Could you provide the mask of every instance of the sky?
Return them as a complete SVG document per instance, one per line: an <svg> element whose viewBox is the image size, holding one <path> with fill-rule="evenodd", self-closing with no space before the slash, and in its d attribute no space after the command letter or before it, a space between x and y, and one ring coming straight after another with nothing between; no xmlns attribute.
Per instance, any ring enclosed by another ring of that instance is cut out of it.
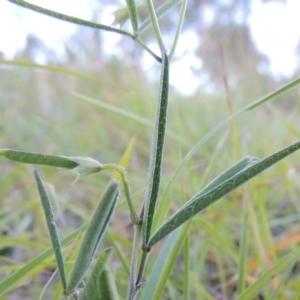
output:
<svg viewBox="0 0 300 300"><path fill-rule="evenodd" d="M253 38L261 52L267 54L271 62L271 69L275 76L280 77L288 76L293 72L294 68L300 64L300 59L295 56L295 50L300 38L300 0L286 0L285 4L273 2L262 3L258 0L252 1L252 13L249 18L249 22ZM60 21L17 6L7 1L0 1L0 52L3 52L6 59L11 59L18 50L24 46L25 40L28 33L33 33L43 40L47 46L54 47L59 51L66 37L74 32L77 27L70 23ZM196 87L199 79L195 78L192 72L192 66L199 65L199 61L192 54L182 55L188 45L191 50L197 46L190 41L197 40L192 36L196 33L188 32L185 35L181 36L177 48L170 79L173 84L184 94L191 94ZM89 20L91 17L91 0L36 0L30 2L62 13ZM114 47L114 43L119 36L113 34L110 38L110 42L106 44L107 51L112 51ZM145 66L150 68L153 64L151 59L145 62ZM182 57L181 59L176 59L176 55ZM105 16L109 16L109 11Z"/></svg>

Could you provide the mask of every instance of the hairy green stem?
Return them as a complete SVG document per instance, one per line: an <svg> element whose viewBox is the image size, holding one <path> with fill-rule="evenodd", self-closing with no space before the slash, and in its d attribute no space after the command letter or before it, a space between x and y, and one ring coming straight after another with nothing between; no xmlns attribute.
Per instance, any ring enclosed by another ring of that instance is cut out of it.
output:
<svg viewBox="0 0 300 300"><path fill-rule="evenodd" d="M149 252L147 251L143 251L141 261L139 266L139 270L136 281L136 289L137 291L141 288L144 283L144 279L143 277L145 269L147 262L147 260Z"/></svg>
<svg viewBox="0 0 300 300"><path fill-rule="evenodd" d="M141 225L134 225L134 233L133 244L131 262L130 279L129 283L128 300L134 300L136 296L138 290L136 285L137 279L136 273L137 271L137 266L139 250L139 243L141 235L142 230Z"/></svg>

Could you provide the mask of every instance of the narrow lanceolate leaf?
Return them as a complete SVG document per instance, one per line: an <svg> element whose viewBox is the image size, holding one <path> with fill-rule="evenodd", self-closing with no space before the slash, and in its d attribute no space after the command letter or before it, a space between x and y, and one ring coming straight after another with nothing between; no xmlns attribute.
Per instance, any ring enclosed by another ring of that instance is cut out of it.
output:
<svg viewBox="0 0 300 300"><path fill-rule="evenodd" d="M297 150L300 148L300 141L280 151L275 153L264 159L251 165L245 169L242 170L233 176L224 181L214 188L209 190L205 193L201 191L193 197L161 226L152 236L147 244L148 248L154 245L168 234L174 230L196 214L228 193L269 167Z"/></svg>
<svg viewBox="0 0 300 300"><path fill-rule="evenodd" d="M160 184L161 168L163 147L164 143L165 132L167 113L168 96L169 84L169 62L168 57L166 53L164 53L160 87L160 90L157 108L155 124L154 133L151 150L150 163L149 162L148 182L144 202L143 230L143 243L147 244L150 236L158 194Z"/></svg>
<svg viewBox="0 0 300 300"><path fill-rule="evenodd" d="M138 29L138 25L137 8L135 2L135 0L126 0L128 10L134 34L137 33Z"/></svg>
<svg viewBox="0 0 300 300"><path fill-rule="evenodd" d="M101 171L103 167L99 162L91 158L85 157L69 157L57 155L48 155L26 152L14 150L4 149L0 149L0 154L8 159L13 161L22 163L42 165L63 168L69 169L78 176L75 181L79 178L87 175Z"/></svg>
<svg viewBox="0 0 300 300"><path fill-rule="evenodd" d="M101 299L110 300L118 300L119 298L115 278L112 272L111 265L112 264L107 264L100 275L99 282ZM93 298L88 298L91 299Z"/></svg>
<svg viewBox="0 0 300 300"><path fill-rule="evenodd" d="M31 164L43 165L63 168L72 169L78 167L78 163L63 156L49 155L40 154L20 151L16 150L2 149L0 149L0 154L10 160L17 162Z"/></svg>
<svg viewBox="0 0 300 300"><path fill-rule="evenodd" d="M65 294L68 295L72 294L76 290L78 286L82 281L90 265L94 255L103 236L109 224L115 209L116 204L119 196L119 186L117 181L113 180L108 187L101 199L99 204L94 213L91 221L85 235L80 249L76 260L71 273Z"/></svg>
<svg viewBox="0 0 300 300"><path fill-rule="evenodd" d="M128 36L133 37L130 33L123 30L100 24L77 18L63 14L50 10L44 8L30 3L25 1L19 0L8 0L8 1L31 10L59 19L63 21L65 21L80 25L102 30L114 32L124 35Z"/></svg>
<svg viewBox="0 0 300 300"><path fill-rule="evenodd" d="M251 166L259 162L261 160L260 159L253 157L247 156L242 159L226 170L209 183L197 194L198 197L212 190L218 186L226 180L230 179L231 178L240 172L247 169Z"/></svg>
<svg viewBox="0 0 300 300"><path fill-rule="evenodd" d="M48 228L50 235L54 251L61 279L64 290L67 288L67 284L65 268L64 261L62 253L61 245L58 234L56 224L55 224L53 212L51 204L48 195L41 179L37 171L35 169L34 173L42 203L47 223Z"/></svg>

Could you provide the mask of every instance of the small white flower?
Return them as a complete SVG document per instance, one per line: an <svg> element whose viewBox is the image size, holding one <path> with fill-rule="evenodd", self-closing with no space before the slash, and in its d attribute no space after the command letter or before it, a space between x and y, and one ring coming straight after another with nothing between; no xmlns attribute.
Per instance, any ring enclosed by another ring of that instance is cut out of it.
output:
<svg viewBox="0 0 300 300"><path fill-rule="evenodd" d="M72 183L74 183L80 178L87 175L101 171L103 169L103 165L101 164L96 160L91 158L83 157L65 157L77 163L79 165L78 166L72 169L71 172L75 173L77 176L74 182Z"/></svg>

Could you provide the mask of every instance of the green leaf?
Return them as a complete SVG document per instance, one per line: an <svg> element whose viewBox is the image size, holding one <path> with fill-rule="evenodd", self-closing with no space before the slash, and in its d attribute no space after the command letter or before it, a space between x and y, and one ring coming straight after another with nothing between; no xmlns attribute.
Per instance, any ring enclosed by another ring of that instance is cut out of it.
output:
<svg viewBox="0 0 300 300"><path fill-rule="evenodd" d="M144 201L143 228L143 243L147 244L150 236L154 215L155 208L159 191L161 171L162 157L165 134L166 121L167 113L168 95L169 89L169 62L168 57L166 53L164 53L163 65L162 70L161 76L160 89L156 114L155 126L153 135L149 167L147 188Z"/></svg>
<svg viewBox="0 0 300 300"><path fill-rule="evenodd" d="M80 299L83 300L91 300L95 299L96 300L95 296L99 298L96 299L104 299L103 297L104 293L101 289L102 288L104 283L100 282L102 273L104 272L105 267L108 263L110 259L111 255L111 248L109 248L104 251L100 256L92 272L91 276L87 282L83 292ZM110 298L105 298L105 299L109 299Z"/></svg>
<svg viewBox="0 0 300 300"><path fill-rule="evenodd" d="M166 187L165 192L166 193L170 190L172 185L178 177L188 162L191 158L207 140L213 136L217 132L226 125L227 125L229 121L235 118L245 112L245 111L253 109L267 102L272 100L281 95L287 91L300 84L300 78L298 78L285 85L271 93L245 106L230 116L226 118L216 126L197 142L183 158L169 181Z"/></svg>
<svg viewBox="0 0 300 300"><path fill-rule="evenodd" d="M166 218L171 204L170 190L170 186L168 184L168 186L163 192L157 207L156 211L153 225L153 229L156 230L163 222ZM229 134L225 133L215 148L210 158L209 164L201 181L201 187L205 185L216 162L216 159L221 151L223 151L224 145L227 139L228 135Z"/></svg>
<svg viewBox="0 0 300 300"><path fill-rule="evenodd" d="M184 264L184 271L183 290L183 300L189 300L190 298L190 283L191 263L191 258L190 260L191 255L190 242L190 237L187 233L184 239L184 254L183 252L184 260L183 258Z"/></svg>
<svg viewBox="0 0 300 300"><path fill-rule="evenodd" d="M54 251L61 279L63 288L66 289L67 287L67 282L64 262L60 241L57 230L56 224L55 224L53 212L51 204L45 188L41 179L37 171L35 169L34 173L42 203L47 223L48 228L50 235Z"/></svg>
<svg viewBox="0 0 300 300"><path fill-rule="evenodd" d="M30 164L43 165L63 168L72 169L78 167L78 162L76 162L63 156L55 155L46 155L20 151L16 150L4 149L0 149L0 154L10 160L17 162Z"/></svg>
<svg viewBox="0 0 300 300"><path fill-rule="evenodd" d="M4 149L0 149L0 154L8 159L16 162L41 165L71 169L71 171L77 175L75 181L79 178L87 175L101 171L103 167L99 162L91 158L85 157L69 157L57 155L48 155L26 152L15 150Z"/></svg>
<svg viewBox="0 0 300 300"><path fill-rule="evenodd" d="M116 282L110 267L110 264L107 264L104 269L102 273L101 272L99 280L100 288L100 293L101 297L96 299L103 300L118 300L119 298L117 290ZM97 300L94 298L90 298L88 299L93 299Z"/></svg>
<svg viewBox="0 0 300 300"><path fill-rule="evenodd" d="M247 110L251 110L279 96L287 91L300 84L300 78L298 78L294 80L287 84L275 91L270 93L267 95L259 99L252 104L251 103L248 107L247 105Z"/></svg>
<svg viewBox="0 0 300 300"><path fill-rule="evenodd" d="M146 118L139 115L135 114L130 111L126 110L120 108L103 101L78 93L72 93L72 95L78 99L91 103L106 109L119 115L134 121L141 125L147 126L148 127L153 128L154 126L152 121ZM166 130L166 134L174 139L178 142L185 145L189 146L189 143L177 134L174 133L170 131Z"/></svg>
<svg viewBox="0 0 300 300"><path fill-rule="evenodd" d="M218 186L225 181L230 179L242 171L247 169L251 166L258 163L260 161L259 159L254 157L246 156L246 157L242 159L226 170L209 183L197 194L198 197L209 192L210 191L214 189Z"/></svg>
<svg viewBox="0 0 300 300"><path fill-rule="evenodd" d="M126 149L119 163L119 165L123 167L125 169L127 167L131 157L133 149L134 149L135 143L135 137L133 137ZM121 177L120 173L116 171L114 175L114 179L119 180Z"/></svg>
<svg viewBox="0 0 300 300"><path fill-rule="evenodd" d="M151 247L154 245L168 234L174 230L196 214L222 197L239 186L255 176L272 165L294 152L300 148L300 142L298 142L285 148L256 163L245 169L242 168L238 173L230 177L226 180L222 182L217 182L225 173L230 171L231 168L227 170L205 188L206 192L201 191L193 197L164 223L151 237L146 246ZM220 184L216 186L216 182Z"/></svg>
<svg viewBox="0 0 300 300"><path fill-rule="evenodd" d="M66 295L72 294L77 288L83 279L92 261L94 255L105 232L109 224L115 209L116 204L119 196L119 186L117 181L113 180L108 187L101 199L98 206L95 211L85 235L76 260L69 278L69 280L66 291Z"/></svg>
<svg viewBox="0 0 300 300"><path fill-rule="evenodd" d="M244 291L246 283L247 264L247 260L248 240L249 240L248 235L248 208L245 200L244 198L244 203L242 221L242 226L240 242L240 251L239 255L240 257L238 267L238 278L237 293L240 294Z"/></svg>
<svg viewBox="0 0 300 300"><path fill-rule="evenodd" d="M92 28L118 33L126 36L133 37L130 33L123 30L100 24L77 18L63 14L50 10L44 8L36 5L34 5L28 2L20 0L7 0L10 2L34 11L60 20L70 22L78 25L90 27Z"/></svg>
<svg viewBox="0 0 300 300"><path fill-rule="evenodd" d="M299 259L300 251L300 246L298 246L298 247L279 261L270 269L261 276L255 283L250 286L240 295L235 299L238 300L251 300L256 298L256 297L268 282L275 276L279 274L284 272L285 270L290 268L292 264L293 264ZM297 298L292 298L295 299L299 299Z"/></svg>

